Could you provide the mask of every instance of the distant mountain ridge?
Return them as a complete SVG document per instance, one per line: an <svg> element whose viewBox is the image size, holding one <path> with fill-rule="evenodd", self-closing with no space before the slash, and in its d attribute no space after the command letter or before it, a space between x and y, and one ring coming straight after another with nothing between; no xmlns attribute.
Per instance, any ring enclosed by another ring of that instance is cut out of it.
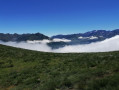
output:
<svg viewBox="0 0 119 90"><path fill-rule="evenodd" d="M53 38L58 38L62 39L63 38L73 40L74 39L78 39L78 37L89 37L93 36L98 37L103 37L105 39L106 38L110 38L116 35L119 35L119 29L116 29L112 31L100 30L95 30L84 33L73 34L65 35L57 35L50 37Z"/></svg>
<svg viewBox="0 0 119 90"><path fill-rule="evenodd" d="M50 38L55 39L53 38L65 39L71 40L72 41L67 44L71 45L84 44L89 44L93 42L102 41L108 38L111 38L117 35L119 35L119 29L116 29L112 31L100 30L95 30L84 33L73 34L65 35L59 35L53 36Z"/></svg>
<svg viewBox="0 0 119 90"><path fill-rule="evenodd" d="M43 41L45 39L49 40L46 44L52 48L55 49L66 46L67 45L75 45L84 44L88 44L96 42L102 41L108 38L111 38L117 35L119 35L119 29L116 29L112 31L100 30L95 30L84 33L73 34L65 35L58 35L50 37L49 37L40 33L30 34L31 33L25 34L8 34L10 33L6 34L0 33L0 40L3 41L7 42L9 41L13 41L18 42L25 41L29 40L35 42L36 40L36 43L38 39L39 40L41 41L37 43L39 43ZM54 38L55 39L62 39L59 41L55 42ZM66 42L62 40L67 40L70 42Z"/></svg>
<svg viewBox="0 0 119 90"><path fill-rule="evenodd" d="M8 41L19 41L17 42L21 41L34 40L38 40L49 39L49 37L44 35L40 33L30 34L31 33L25 34L20 34L14 33L16 34L12 34L6 33L8 34L0 33L0 40L3 41L7 42Z"/></svg>

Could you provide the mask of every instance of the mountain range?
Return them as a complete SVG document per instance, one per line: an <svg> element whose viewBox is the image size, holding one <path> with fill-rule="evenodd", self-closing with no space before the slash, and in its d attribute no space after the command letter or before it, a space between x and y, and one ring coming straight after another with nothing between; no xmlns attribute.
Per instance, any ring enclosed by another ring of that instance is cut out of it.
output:
<svg viewBox="0 0 119 90"><path fill-rule="evenodd" d="M63 35L57 35L50 37L47 36L40 33L30 34L31 33L25 34L12 34L6 33L8 34L0 33L0 40L5 42L12 41L18 42L25 41L32 41L36 43L37 40L37 43L41 43L41 41L46 40L48 41L46 43L51 47L54 49L61 47L63 47L67 45L71 45L84 44L89 44L93 42L103 41L104 40L108 38L115 37L113 36L119 35L119 29L116 29L111 31L101 30L95 30L84 33L73 34Z"/></svg>
<svg viewBox="0 0 119 90"><path fill-rule="evenodd" d="M70 44L86 44L98 41L100 41L104 40L108 38L114 37L115 35L119 35L119 29L116 29L111 31L101 30L95 30L84 33L73 34L67 35L58 35L50 37L53 38L51 39L58 38L63 39L63 38L71 40Z"/></svg>
<svg viewBox="0 0 119 90"><path fill-rule="evenodd" d="M3 41L7 42L10 41L17 41L17 42L31 40L38 40L49 39L49 37L44 35L40 33L30 34L31 33L23 34L18 34L16 33L12 34L6 33L8 34L0 33L0 40Z"/></svg>
<svg viewBox="0 0 119 90"><path fill-rule="evenodd" d="M119 29L116 29L111 31L101 30L95 30L84 33L73 34L65 35L60 35L52 36L52 38L62 38L71 39L72 41L72 39L80 37L80 36L85 37L89 37L93 36L100 37L101 36L105 38L110 38L118 34L119 34Z"/></svg>

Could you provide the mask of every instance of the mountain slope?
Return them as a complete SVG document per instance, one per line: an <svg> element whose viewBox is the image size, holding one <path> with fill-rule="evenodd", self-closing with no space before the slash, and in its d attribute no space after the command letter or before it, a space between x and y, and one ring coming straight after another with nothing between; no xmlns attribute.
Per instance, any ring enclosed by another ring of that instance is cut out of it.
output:
<svg viewBox="0 0 119 90"><path fill-rule="evenodd" d="M119 35L119 29L115 29L117 30L108 31L104 30L95 30L84 33L75 34L65 35L58 35L50 37L52 38L60 38L63 39L61 38L72 39L76 39L77 38L78 40L78 37L89 37L93 36L106 38L110 38L116 35Z"/></svg>
<svg viewBox="0 0 119 90"><path fill-rule="evenodd" d="M30 34L8 34L10 33L6 34L0 33L0 40L3 41L7 42L8 41L19 41L17 42L21 41L34 40L38 40L49 39L49 37L44 35L40 33Z"/></svg>
<svg viewBox="0 0 119 90"><path fill-rule="evenodd" d="M58 35L50 37L52 38L58 38L63 39L63 38L67 39L72 40L69 44L71 45L82 44L88 44L93 42L102 41L108 38L115 37L113 36L119 35L119 29L117 29L112 31L100 30L95 30L84 33L75 34L65 35Z"/></svg>
<svg viewBox="0 0 119 90"><path fill-rule="evenodd" d="M98 53L80 53L66 54L50 53L46 53L34 51L32 51L16 48L0 45L0 89L3 90L119 90L119 86L118 88L119 82L119 56L119 52Z"/></svg>

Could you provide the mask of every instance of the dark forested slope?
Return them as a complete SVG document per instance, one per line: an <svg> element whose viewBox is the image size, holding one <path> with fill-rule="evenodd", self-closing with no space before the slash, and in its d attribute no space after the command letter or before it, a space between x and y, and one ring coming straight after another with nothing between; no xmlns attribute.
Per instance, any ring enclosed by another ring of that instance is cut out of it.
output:
<svg viewBox="0 0 119 90"><path fill-rule="evenodd" d="M30 34L29 33L25 34L18 34L14 33L16 34L12 34L6 33L8 34L0 33L0 40L3 41L7 42L8 41L16 41L20 42L21 41L34 40L38 40L49 39L49 37L44 35L40 33Z"/></svg>

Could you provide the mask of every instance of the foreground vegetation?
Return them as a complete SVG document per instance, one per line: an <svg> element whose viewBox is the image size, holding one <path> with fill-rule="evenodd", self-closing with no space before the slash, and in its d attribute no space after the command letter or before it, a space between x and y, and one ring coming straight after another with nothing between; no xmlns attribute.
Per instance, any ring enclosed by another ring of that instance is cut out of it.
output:
<svg viewBox="0 0 119 90"><path fill-rule="evenodd" d="M119 52L98 53L86 53L82 54L78 53L68 54L48 53L39 52L35 51L25 50L11 47L0 45L0 90L119 90Z"/></svg>

